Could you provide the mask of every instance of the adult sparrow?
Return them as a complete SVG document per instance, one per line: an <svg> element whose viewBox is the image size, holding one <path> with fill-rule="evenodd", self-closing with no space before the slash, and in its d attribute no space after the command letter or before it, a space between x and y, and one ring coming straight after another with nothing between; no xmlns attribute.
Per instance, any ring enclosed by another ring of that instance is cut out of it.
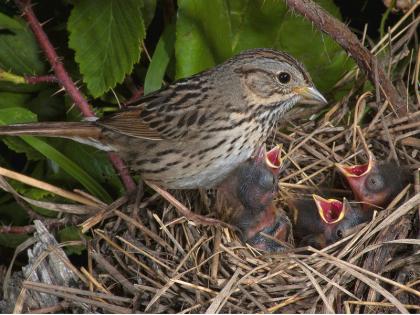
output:
<svg viewBox="0 0 420 315"><path fill-rule="evenodd" d="M33 135L68 138L97 147L102 150L117 152L126 162L131 170L140 173L143 179L159 184L167 188L180 189L213 188L241 163L247 160L258 146L265 141L278 120L298 102L305 99L326 103L325 99L315 87L309 75L302 65L288 54L270 49L252 49L241 53L211 69L187 78L180 80L144 97L135 105L95 121L25 124L0 127L0 135Z"/></svg>

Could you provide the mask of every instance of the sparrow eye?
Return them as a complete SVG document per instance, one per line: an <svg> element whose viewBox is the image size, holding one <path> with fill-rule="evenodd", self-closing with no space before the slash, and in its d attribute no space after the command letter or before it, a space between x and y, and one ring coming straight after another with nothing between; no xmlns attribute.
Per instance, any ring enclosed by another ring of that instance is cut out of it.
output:
<svg viewBox="0 0 420 315"><path fill-rule="evenodd" d="M289 73L285 72L280 72L277 77L279 82L282 84L286 84L289 83L291 78Z"/></svg>
<svg viewBox="0 0 420 315"><path fill-rule="evenodd" d="M343 237L343 233L341 229L338 229L336 232L336 234L338 238L338 239L342 239Z"/></svg>

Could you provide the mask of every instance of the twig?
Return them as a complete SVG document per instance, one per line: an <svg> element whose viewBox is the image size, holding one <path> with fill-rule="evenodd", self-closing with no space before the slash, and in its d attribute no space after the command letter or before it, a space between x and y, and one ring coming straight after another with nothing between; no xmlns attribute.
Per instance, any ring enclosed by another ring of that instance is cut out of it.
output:
<svg viewBox="0 0 420 315"><path fill-rule="evenodd" d="M53 193L57 195L82 204L95 207L99 207L99 204L91 200L72 192L63 189L47 183L25 175L0 167L0 176L7 177L21 182L34 187Z"/></svg>
<svg viewBox="0 0 420 315"><path fill-rule="evenodd" d="M175 207L177 211L181 214L188 220L192 221L197 224L206 225L218 225L228 227L233 230L237 230L235 227L220 220L211 218L198 214L194 213L164 189L159 186L152 183L146 181L146 184L157 192L165 199Z"/></svg>
<svg viewBox="0 0 420 315"><path fill-rule="evenodd" d="M44 31L41 24L32 9L31 0L15 0L15 2L21 11L28 24L31 28L39 44L50 64L60 85L64 88L75 104L80 110L84 117L95 117L95 115L88 103L73 81L70 77L54 48L47 35ZM110 153L108 155L112 163L118 172L122 180L126 190L130 192L134 190L136 185L130 176L122 160L115 154Z"/></svg>
<svg viewBox="0 0 420 315"><path fill-rule="evenodd" d="M377 58L371 54L360 42L355 34L351 32L346 25L328 13L317 4L310 0L285 0L288 6L312 22L316 27L330 36L353 57L361 69L365 71L369 77L370 81L375 85L375 77L374 64ZM391 104L397 108L399 114L405 115L407 113L402 99L390 80L386 76L382 68L378 68L378 81L385 99L387 98Z"/></svg>
<svg viewBox="0 0 420 315"><path fill-rule="evenodd" d="M110 152L109 151L108 156L119 175L127 191L127 192L131 192L135 191L136 187L136 185L129 173L128 169L124 163L121 159L116 153Z"/></svg>
<svg viewBox="0 0 420 315"><path fill-rule="evenodd" d="M0 234L29 234L33 233L36 229L35 225L27 225L25 226L0 226ZM65 223L61 220L54 219L50 219L43 222L48 228L49 229L64 225Z"/></svg>
<svg viewBox="0 0 420 315"><path fill-rule="evenodd" d="M70 307L70 303L63 301L56 305L52 306L44 307L37 309L31 309L30 308L29 313L36 314L43 314L54 313L58 313Z"/></svg>

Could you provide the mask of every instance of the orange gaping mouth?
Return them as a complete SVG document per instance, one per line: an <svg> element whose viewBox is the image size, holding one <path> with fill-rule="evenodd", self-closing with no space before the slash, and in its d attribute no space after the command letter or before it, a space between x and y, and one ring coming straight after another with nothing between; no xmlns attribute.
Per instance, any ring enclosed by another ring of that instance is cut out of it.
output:
<svg viewBox="0 0 420 315"><path fill-rule="evenodd" d="M312 195L315 202L320 216L323 221L328 224L332 224L336 223L340 221L344 218L345 212L345 208L343 202L335 199L325 199L317 195Z"/></svg>
<svg viewBox="0 0 420 315"><path fill-rule="evenodd" d="M266 153L266 162L267 164L270 168L279 169L282 163L281 157L281 153L282 145L278 145Z"/></svg>

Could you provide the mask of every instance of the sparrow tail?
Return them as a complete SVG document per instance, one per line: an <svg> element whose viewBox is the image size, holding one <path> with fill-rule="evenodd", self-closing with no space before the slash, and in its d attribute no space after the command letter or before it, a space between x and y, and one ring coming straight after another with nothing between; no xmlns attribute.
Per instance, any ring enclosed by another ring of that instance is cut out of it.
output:
<svg viewBox="0 0 420 315"><path fill-rule="evenodd" d="M71 138L78 137L84 137L88 138L99 139L101 132L101 128L100 128L91 122L42 122L40 123L33 123L9 125L5 126L0 126L0 136L4 135L13 136L29 135L51 137Z"/></svg>

